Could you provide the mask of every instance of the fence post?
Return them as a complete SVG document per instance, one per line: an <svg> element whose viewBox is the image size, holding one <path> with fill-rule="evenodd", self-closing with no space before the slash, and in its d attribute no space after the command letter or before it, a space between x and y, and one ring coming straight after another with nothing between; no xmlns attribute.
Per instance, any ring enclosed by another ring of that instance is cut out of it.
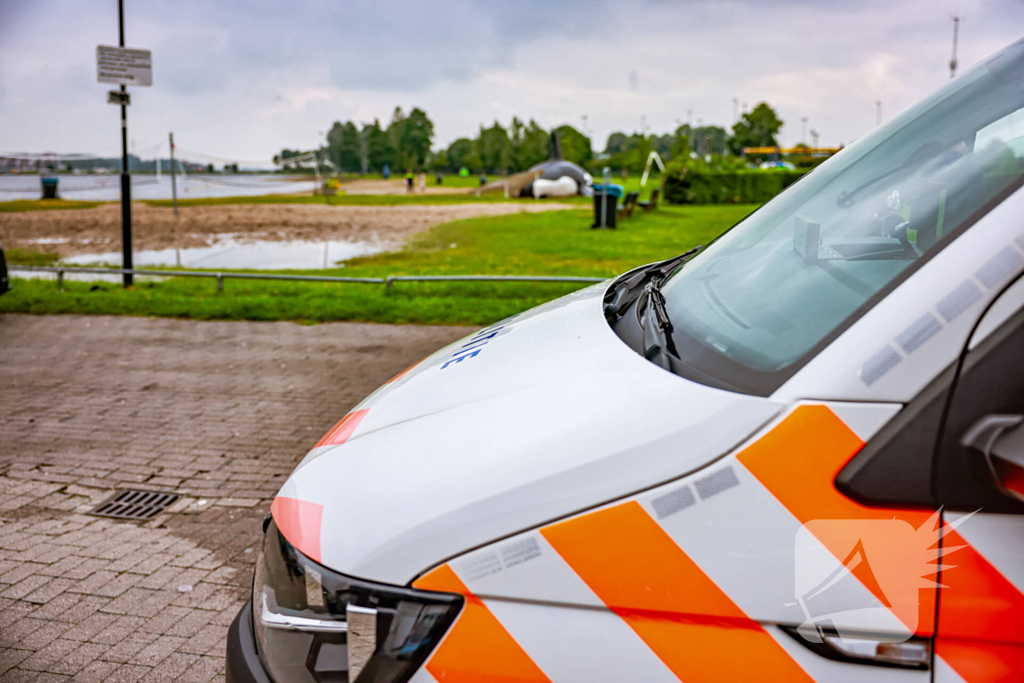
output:
<svg viewBox="0 0 1024 683"><path fill-rule="evenodd" d="M62 268L57 271L57 279L58 289L61 290L63 289L64 279L64 272Z"/></svg>
<svg viewBox="0 0 1024 683"><path fill-rule="evenodd" d="M223 292L223 287L224 279L223 274L217 273L216 277L217 283L217 289L218 293Z"/></svg>
<svg viewBox="0 0 1024 683"><path fill-rule="evenodd" d="M392 287L393 283L392 276L388 275L385 280L386 290L386 294L390 294Z"/></svg>

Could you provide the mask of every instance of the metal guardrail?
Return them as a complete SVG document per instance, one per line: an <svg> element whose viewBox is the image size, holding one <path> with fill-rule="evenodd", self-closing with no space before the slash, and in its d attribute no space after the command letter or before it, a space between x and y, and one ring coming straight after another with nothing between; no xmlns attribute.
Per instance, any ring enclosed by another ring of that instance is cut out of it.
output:
<svg viewBox="0 0 1024 683"><path fill-rule="evenodd" d="M48 272L57 274L58 287L63 287L64 274L93 274L116 275L130 274L138 276L177 277L198 277L215 278L217 282L217 291L222 292L225 279L244 279L367 284L384 284L387 292L391 291L394 282L405 281L493 281L598 283L609 279L596 277L562 276L475 275L390 275L384 278L358 277L316 276L229 272L135 269L84 267L9 265L8 271Z"/></svg>
<svg viewBox="0 0 1024 683"><path fill-rule="evenodd" d="M427 275L423 276L386 276L386 289L391 290L393 282L400 281L507 281L530 282L564 282L597 283L607 280L609 278L582 277L576 276L512 276L490 275L464 275L432 276Z"/></svg>

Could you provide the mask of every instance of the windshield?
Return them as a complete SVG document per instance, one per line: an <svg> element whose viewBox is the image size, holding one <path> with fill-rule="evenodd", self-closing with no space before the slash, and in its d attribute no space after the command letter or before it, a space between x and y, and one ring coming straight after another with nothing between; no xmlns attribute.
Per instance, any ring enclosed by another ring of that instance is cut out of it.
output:
<svg viewBox="0 0 1024 683"><path fill-rule="evenodd" d="M950 236L977 219L976 214L1004 192L1017 188L1024 170L1024 44L1023 40L1007 48L835 156L715 241L664 284L663 291L680 359L698 373L751 393L770 393L799 368L799 361L854 321L859 308L951 240Z"/></svg>

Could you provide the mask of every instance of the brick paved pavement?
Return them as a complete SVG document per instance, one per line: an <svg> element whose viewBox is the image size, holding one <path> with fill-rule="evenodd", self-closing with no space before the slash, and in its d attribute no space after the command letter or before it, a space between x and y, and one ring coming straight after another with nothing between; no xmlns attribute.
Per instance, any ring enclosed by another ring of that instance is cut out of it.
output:
<svg viewBox="0 0 1024 683"><path fill-rule="evenodd" d="M437 348L466 334L465 328L337 324L306 327L287 323L204 322L122 317L0 316L0 681L222 681L226 630L248 592L262 519L275 492L296 462L346 410L384 381ZM184 496L169 512L146 524L105 520L82 514L123 487L179 492Z"/></svg>

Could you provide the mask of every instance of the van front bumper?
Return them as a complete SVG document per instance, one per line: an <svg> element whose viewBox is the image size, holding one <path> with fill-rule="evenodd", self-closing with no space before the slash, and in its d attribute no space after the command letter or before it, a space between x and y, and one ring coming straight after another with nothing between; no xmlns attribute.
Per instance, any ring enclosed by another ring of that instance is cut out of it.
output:
<svg viewBox="0 0 1024 683"><path fill-rule="evenodd" d="M226 683L273 683L263 667L256 651L253 627L251 601L247 601L235 618L230 626L227 640L226 657Z"/></svg>

